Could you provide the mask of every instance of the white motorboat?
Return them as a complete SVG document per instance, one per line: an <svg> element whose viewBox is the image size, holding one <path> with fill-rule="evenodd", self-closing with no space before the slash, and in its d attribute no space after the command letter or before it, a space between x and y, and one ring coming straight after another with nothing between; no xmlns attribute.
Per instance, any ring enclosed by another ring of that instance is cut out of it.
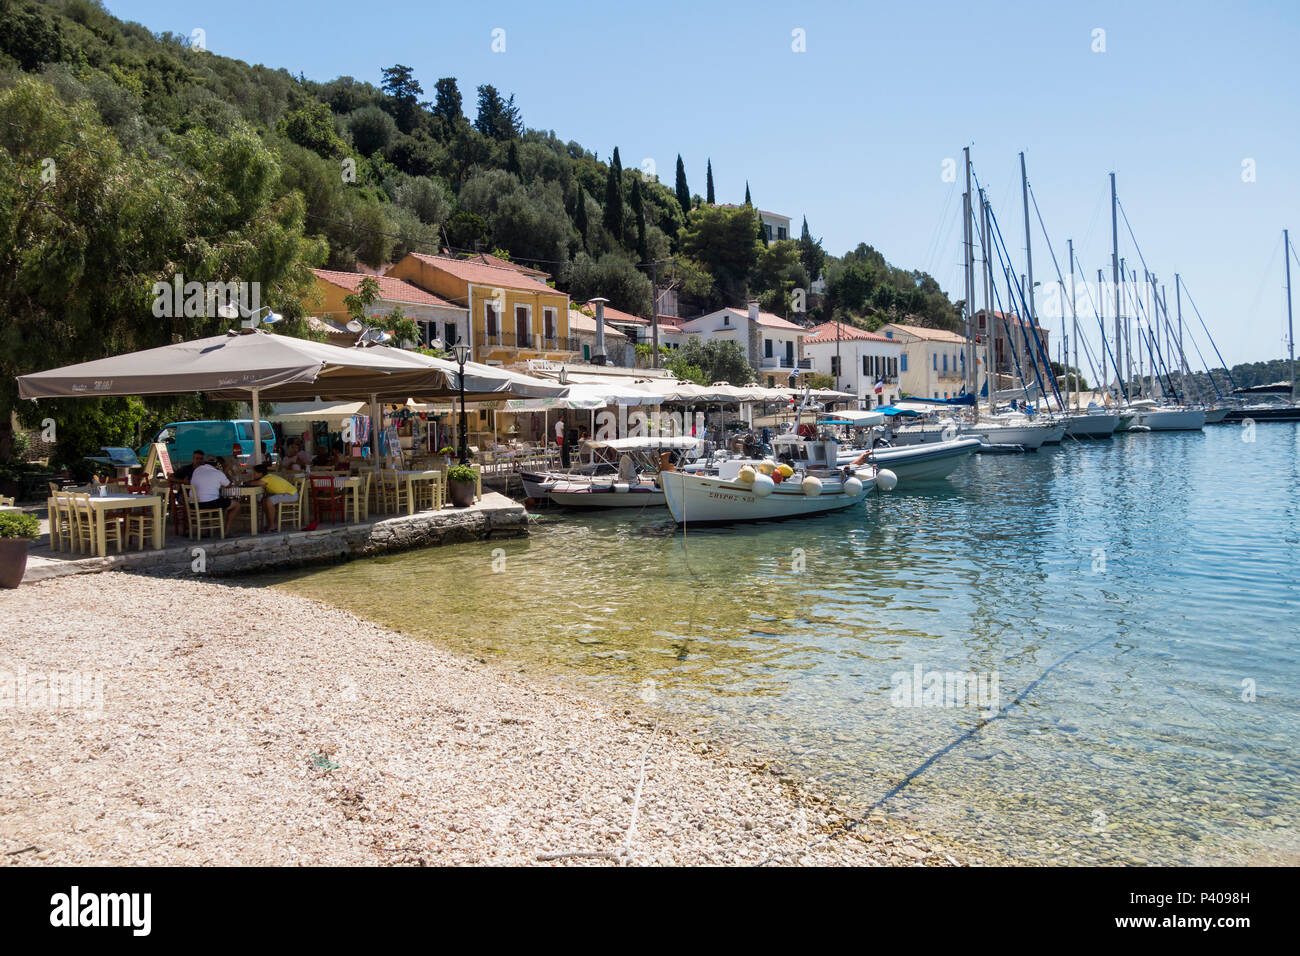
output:
<svg viewBox="0 0 1300 956"><path fill-rule="evenodd" d="M570 507L613 508L659 506L664 505L664 496L654 477L658 467L654 455L665 452L681 455L699 452L701 441L685 436L645 436L601 440L595 439L584 442L582 448L587 454L587 461L578 463L570 472L519 472L526 496L535 499L549 499L554 503Z"/></svg>
<svg viewBox="0 0 1300 956"><path fill-rule="evenodd" d="M1153 400L1143 399L1130 403L1137 416L1134 424L1144 425L1153 431L1188 430L1201 430L1206 422L1206 414L1204 409L1181 406L1159 406Z"/></svg>
<svg viewBox="0 0 1300 956"><path fill-rule="evenodd" d="M677 523L690 525L748 522L813 516L843 510L860 502L875 488L891 489L897 480L891 472L871 466L848 472L832 467L838 457L838 442L832 439L809 440L789 434L772 440L776 462L733 460L722 463L715 477L667 470L659 475L670 512ZM778 462L791 466L792 474L781 479Z"/></svg>
<svg viewBox="0 0 1300 956"><path fill-rule="evenodd" d="M967 437L953 440L902 447L881 446L873 449L869 460L873 465L890 470L905 487L914 483L946 479L965 458L980 448L982 444L979 438ZM839 465L849 465L860 453L854 450L841 450L838 459Z"/></svg>

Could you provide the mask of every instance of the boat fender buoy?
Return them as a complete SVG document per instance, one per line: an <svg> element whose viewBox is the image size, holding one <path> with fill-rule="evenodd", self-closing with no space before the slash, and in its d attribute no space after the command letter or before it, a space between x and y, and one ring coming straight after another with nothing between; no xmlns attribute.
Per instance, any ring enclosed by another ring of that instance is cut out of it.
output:
<svg viewBox="0 0 1300 956"><path fill-rule="evenodd" d="M780 473L783 478L789 478L793 476L794 470L789 464L782 464L777 467L776 471Z"/></svg>
<svg viewBox="0 0 1300 956"><path fill-rule="evenodd" d="M774 483L779 484L785 480L785 476L777 469L772 472L769 477L772 479Z"/></svg>
<svg viewBox="0 0 1300 956"><path fill-rule="evenodd" d="M821 494L823 487L822 481L817 476L808 476L803 479L801 486L804 494L809 497L815 497Z"/></svg>
<svg viewBox="0 0 1300 956"><path fill-rule="evenodd" d="M626 483L617 482L612 485L612 488L615 493L628 493L631 487Z"/></svg>
<svg viewBox="0 0 1300 956"><path fill-rule="evenodd" d="M846 479L843 484L843 489L845 493L852 497L856 497L860 495L863 489L863 484L861 480L854 476Z"/></svg>
<svg viewBox="0 0 1300 956"><path fill-rule="evenodd" d="M771 476L776 468L776 463L769 459L761 462L758 467L758 471L762 474Z"/></svg>
<svg viewBox="0 0 1300 956"><path fill-rule="evenodd" d="M898 479L895 473L887 469L881 469L877 471L876 480L876 484L879 489L883 491L890 491L894 489L898 483Z"/></svg>
<svg viewBox="0 0 1300 956"><path fill-rule="evenodd" d="M775 482L771 476L759 474L755 479L753 483L753 491L756 496L761 498L766 497L772 494L775 488Z"/></svg>
<svg viewBox="0 0 1300 956"><path fill-rule="evenodd" d="M740 469L737 476L737 480L745 484L753 484L758 474L757 470L752 466L746 465Z"/></svg>

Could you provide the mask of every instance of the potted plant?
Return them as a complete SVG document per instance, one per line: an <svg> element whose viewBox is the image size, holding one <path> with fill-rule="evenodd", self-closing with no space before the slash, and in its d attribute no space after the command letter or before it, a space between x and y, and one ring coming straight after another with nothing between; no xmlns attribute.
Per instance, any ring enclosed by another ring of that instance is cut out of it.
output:
<svg viewBox="0 0 1300 956"><path fill-rule="evenodd" d="M466 464L457 464L447 469L448 495L454 505L460 508L468 507L473 504L477 485L477 473L474 468Z"/></svg>
<svg viewBox="0 0 1300 956"><path fill-rule="evenodd" d="M35 516L20 512L0 512L0 587L17 588L24 576L27 560L29 543L39 535L39 523Z"/></svg>
<svg viewBox="0 0 1300 956"><path fill-rule="evenodd" d="M443 459L444 468L450 468L455 451L455 449L450 446L445 446L439 449L438 453Z"/></svg>

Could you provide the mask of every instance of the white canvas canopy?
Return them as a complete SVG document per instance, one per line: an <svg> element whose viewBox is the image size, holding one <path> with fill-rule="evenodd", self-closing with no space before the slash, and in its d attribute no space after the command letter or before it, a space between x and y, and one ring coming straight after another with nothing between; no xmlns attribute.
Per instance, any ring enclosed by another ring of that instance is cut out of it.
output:
<svg viewBox="0 0 1300 956"><path fill-rule="evenodd" d="M264 415L267 420L296 425L304 425L318 421L327 422L337 431L346 420L356 415L368 414L366 404L362 402L333 402L314 401L310 402L276 402L272 411Z"/></svg>
<svg viewBox="0 0 1300 956"><path fill-rule="evenodd" d="M627 437L604 440L588 440L583 442L583 447L590 449L607 449L618 452L652 450L688 450L697 449L700 445L700 439L688 436L645 436L643 437Z"/></svg>

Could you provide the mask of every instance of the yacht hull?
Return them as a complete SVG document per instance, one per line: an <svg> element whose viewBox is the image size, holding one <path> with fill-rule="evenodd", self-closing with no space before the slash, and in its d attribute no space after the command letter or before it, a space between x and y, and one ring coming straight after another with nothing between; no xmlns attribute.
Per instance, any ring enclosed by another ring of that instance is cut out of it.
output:
<svg viewBox="0 0 1300 956"><path fill-rule="evenodd" d="M814 496L806 495L797 482L779 484L766 497L755 494L751 485L736 481L677 472L665 472L660 475L670 513L677 524L730 524L815 516L842 510L862 502L875 485L874 470L856 472L864 487L856 496L844 492L840 479L823 477L823 492Z"/></svg>

